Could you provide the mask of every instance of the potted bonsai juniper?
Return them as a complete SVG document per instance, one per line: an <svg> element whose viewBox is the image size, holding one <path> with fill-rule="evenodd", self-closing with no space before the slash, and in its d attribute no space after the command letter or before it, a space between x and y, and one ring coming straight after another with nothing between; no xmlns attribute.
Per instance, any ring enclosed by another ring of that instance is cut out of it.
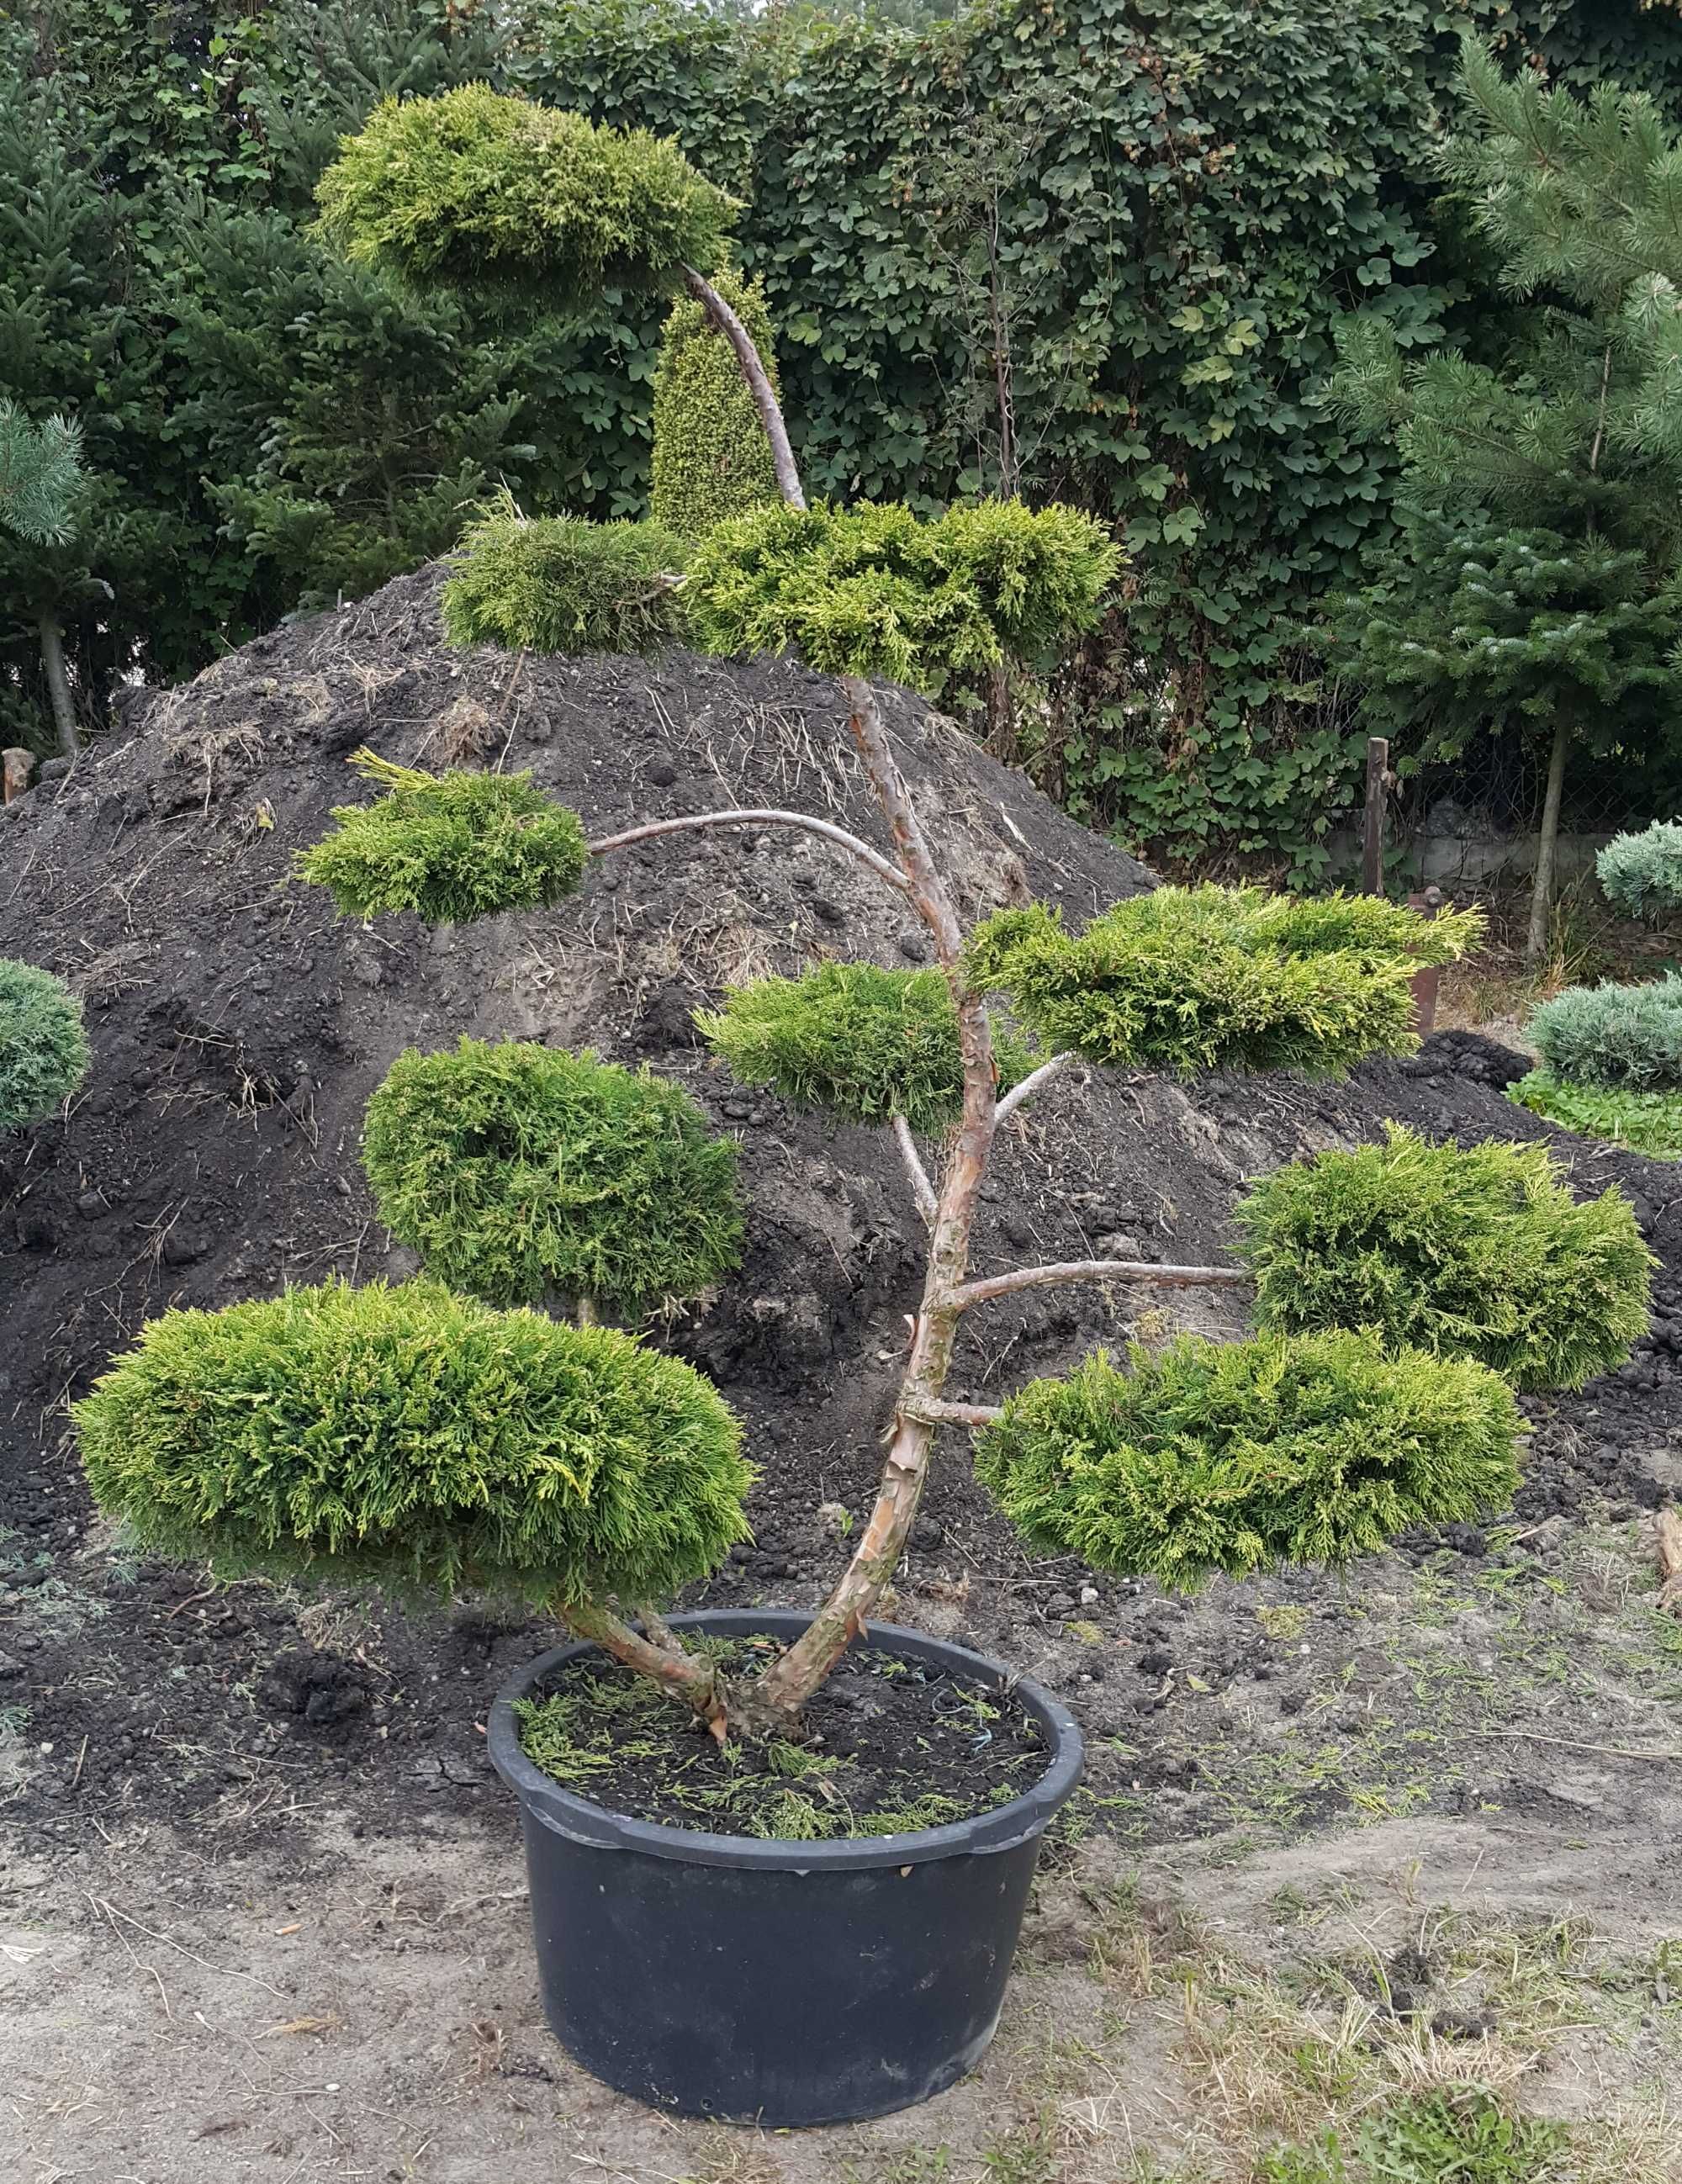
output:
<svg viewBox="0 0 1682 2184"><path fill-rule="evenodd" d="M560 905L599 857L701 829L793 827L852 859L928 930L934 969L830 965L728 993L702 1031L743 1079L894 1134L928 1248L874 1503L832 1589L813 1613L671 1613L673 1597L746 1536L749 1474L737 1421L700 1373L608 1323L725 1279L739 1245L733 1153L680 1087L520 1042L401 1058L370 1104L365 1156L382 1215L428 1270L404 1287L326 1285L214 1312L166 1312L75 1409L92 1490L153 1549L244 1568L448 1597L475 1587L540 1602L571 1635L505 1690L491 1717L492 1755L521 1800L546 2008L559 2037L609 2082L677 2110L797 2124L867 2115L924 2098L971 2067L995 2025L1040 1834L1078 1777L1079 1735L1063 1708L1003 1665L878 1621L944 1433L977 1431L980 1475L1031 1544L1172 1584L1371 1551L1403 1526L1473 1515L1511 1493L1519 1423L1510 1388L1483 1360L1505 1305L1432 1304L1433 1267L1405 1176L1323 1173L1251 1223L1265 1331L1245 1343L1183 1340L975 1406L949 1384L966 1316L1022 1290L1071 1282L1178 1289L1245 1284L1245 1268L1095 1260L984 1272L970 1265L972 1221L1000 1123L1075 1061L1136 1069L1339 1068L1412 1045L1411 977L1466 946L1474 925L1362 900L1293 904L1243 891L1163 889L1101 914L1078 935L1040 906L966 923L904 780L869 676L940 682L1090 621L1115 563L1090 525L1065 510L980 508L920 526L903 510L805 510L770 383L754 386L786 502L711 527L683 573L643 558L633 627L724 651L790 648L842 677L851 741L882 816L877 840L799 810L703 811L595 836L525 776L419 772L362 754L381 798L343 811L299 868L359 918L407 910L433 923ZM623 259L624 235L590 223L657 174L678 203L703 203L661 150L621 172L611 137L483 94L381 110L359 196L356 144L327 200L353 246L389 245L414 272L484 254L563 199L568 215L519 268L574 279ZM452 633L507 641L601 627L604 563L572 529L507 521L471 550ZM1569 1300L1600 1331L1568 1347L1573 1370L1628 1339L1648 1270L1625 1207L1561 1247L1593 1263ZM862 1675L907 1706L909 1765L868 1795L861 1739L835 1715L837 1687ZM1292 1267L1317 1248L1359 1267L1373 1309L1361 1329L1289 1321Z"/></svg>
<svg viewBox="0 0 1682 2184"><path fill-rule="evenodd" d="M1242 1268L1099 1261L976 1272L970 1228L1000 1123L1073 1059L1134 1067L1343 1067L1364 1052L1406 1048L1415 950L1452 952L1470 928L1362 900L1294 905L1219 889L1161 890L1106 911L1076 937L1047 911L1003 911L967 933L896 762L872 690L851 682L849 729L883 813L885 847L799 811L703 811L594 838L525 777L370 768L387 787L301 861L352 915L406 907L436 918L565 899L594 860L664 836L716 827L802 828L859 863L927 925L938 970L762 981L727 995L705 1027L716 1050L750 1080L894 1129L929 1239L926 1271L875 1501L838 1580L813 1614L668 1615L671 1596L744 1537L748 1470L730 1410L699 1373L594 1315L718 1279L737 1247L730 1167L677 1087L518 1043L401 1059L371 1104L366 1156L386 1217L441 1269L502 1301L460 1295L432 1273L403 1287L328 1285L214 1311L164 1314L75 1412L93 1492L152 1548L242 1569L447 1596L476 1586L532 1599L647 1689L656 1712L609 1700L669 1771L705 1762L808 1788L826 1778L812 1724L827 1679L860 1654L908 1669L950 1708L991 1709L1032 1763L998 1775L964 1817L883 1836L835 1811L827 1835L732 1836L725 1806L654 1824L597 1797L596 1750L564 1736L581 1646L546 1654L498 1702L493 1753L522 1802L547 2008L565 2043L610 2082L682 2110L794 2123L875 2113L928 2095L973 2064L994 2025L1039 1834L1078 1774L1078 1738L1062 1709L1000 1664L876 1624L944 1433L978 1428L980 1474L1032 1543L1172 1583L1369 1551L1405 1524L1472 1516L1510 1495L1519 1420L1507 1384L1477 1359L1338 1330L1177 1343L1023 1388L995 1411L950 1389L954 1340L966 1316L1024 1288L1074 1282L1168 1288L1245 1282ZM1013 1057L1002 1088L989 995L1001 994L1046 1058ZM684 1265L651 1242L650 1221L681 1186L693 1215Z"/></svg>

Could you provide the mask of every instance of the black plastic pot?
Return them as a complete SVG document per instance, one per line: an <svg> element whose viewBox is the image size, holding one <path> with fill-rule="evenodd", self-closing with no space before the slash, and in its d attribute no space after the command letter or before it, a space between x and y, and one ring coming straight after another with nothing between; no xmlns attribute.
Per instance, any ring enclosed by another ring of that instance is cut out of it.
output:
<svg viewBox="0 0 1682 2184"><path fill-rule="evenodd" d="M950 2086L979 2061L996 2026L1043 1831L1078 1783L1083 1758L1081 1735L1068 1712L1033 1682L1014 1681L1014 1696L1039 1723L1049 1752L1047 1770L1028 1791L985 1814L948 1826L891 1837L794 1842L697 1833L618 1815L561 1786L525 1757L513 1708L588 1647L572 1645L548 1653L504 1688L489 1719L490 1756L520 1800L542 1985L549 2024L567 2052L608 2085L674 2114L799 2126L860 2120L915 2104ZM972 1651L891 1625L872 1624L868 1644L994 1689L1011 1682L1009 1672ZM729 1635L798 1636L807 1617L770 1611L706 1611L673 1618L676 1627Z"/></svg>

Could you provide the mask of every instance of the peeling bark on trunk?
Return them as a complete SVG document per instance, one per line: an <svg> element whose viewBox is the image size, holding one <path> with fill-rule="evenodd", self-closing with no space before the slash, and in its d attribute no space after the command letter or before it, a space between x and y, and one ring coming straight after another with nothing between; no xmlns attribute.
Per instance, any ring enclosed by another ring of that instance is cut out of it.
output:
<svg viewBox="0 0 1682 2184"><path fill-rule="evenodd" d="M1557 722L1551 752L1538 845L1524 961L1527 970L1537 968L1546 952L1554 890L1554 877L1564 772L1571 733L1569 719L1562 716Z"/></svg>
<svg viewBox="0 0 1682 2184"><path fill-rule="evenodd" d="M41 617L38 628L43 671L61 755L73 759L81 749L64 655L62 630L55 616L47 613Z"/></svg>

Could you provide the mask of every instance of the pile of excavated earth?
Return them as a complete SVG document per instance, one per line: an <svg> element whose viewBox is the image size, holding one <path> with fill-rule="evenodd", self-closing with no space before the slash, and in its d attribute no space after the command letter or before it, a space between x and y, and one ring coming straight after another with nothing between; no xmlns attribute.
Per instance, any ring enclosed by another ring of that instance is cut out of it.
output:
<svg viewBox="0 0 1682 2184"><path fill-rule="evenodd" d="M0 950L59 972L84 1000L95 1067L67 1117L0 1140L0 1719L13 1721L8 1817L38 1849L66 1847L131 1813L207 1817L271 1760L362 1830L419 1812L496 1810L480 1727L492 1687L547 1635L476 1605L416 1617L132 1561L89 1510L64 1407L147 1317L172 1303L209 1306L328 1276L402 1278L415 1268L376 1220L357 1155L364 1104L397 1054L471 1034L580 1045L676 1077L744 1146L749 1242L740 1273L652 1334L712 1376L748 1422L755 1536L699 1598L810 1603L867 1502L921 1268L920 1228L890 1137L810 1119L732 1081L697 1039L691 1015L732 981L840 956L900 966L928 961L926 935L869 874L814 838L786 831L676 837L592 866L582 897L560 910L431 933L406 916L359 929L290 875L292 856L365 791L346 761L363 744L402 763L527 769L598 832L715 806L795 805L882 835L849 749L837 687L787 661L535 658L445 647L432 570L248 644L180 690L143 695L72 769L59 762L0 819ZM1501 1564L1546 1614L1549 1557L1653 1505L1674 1481L1682 1332L1682 1194L1678 1171L1556 1132L1501 1097L1518 1060L1478 1037L1451 1034L1341 1083L1066 1078L1013 1123L986 1191L977 1270L1069 1256L1220 1257L1243 1178L1399 1118L1435 1136L1550 1138L1585 1192L1621 1184L1662 1257L1654 1329L1626 1369L1573 1396L1534 1400L1526 1485L1498 1528L1423 1538L1340 1581L1313 1572L1213 1590L1190 1603L1026 1557L971 1479L964 1436L950 1435L899 1586L902 1617L1011 1658L1064 1692L1092 1735L1098 1816L1145 1841L1218 1827L1312 1719L1338 1760L1312 1778L1311 1813L1344 1811L1441 1702L1373 1638L1417 1574ZM1042 897L1078 922L1153 881L917 700L889 692L884 707L909 783L968 912ZM1231 1303L1069 1290L1032 1292L970 1315L952 1395L981 1401L1132 1332L1128 1312L1236 1329ZM1423 1753L1406 1794L1445 1813L1495 1801L1546 1809L1556 1771L1544 1747L1522 1741ZM1621 1810L1638 1814L1652 1780L1633 1768Z"/></svg>

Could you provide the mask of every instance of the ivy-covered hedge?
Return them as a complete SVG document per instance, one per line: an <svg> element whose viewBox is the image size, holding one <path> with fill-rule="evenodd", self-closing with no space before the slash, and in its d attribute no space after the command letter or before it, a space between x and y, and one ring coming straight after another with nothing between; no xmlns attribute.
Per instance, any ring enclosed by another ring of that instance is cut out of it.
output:
<svg viewBox="0 0 1682 2184"><path fill-rule="evenodd" d="M1055 496L1117 522L1133 571L1108 627L1088 639L1074 698L1028 755L1072 808L1172 852L1272 850L1306 874L1351 788L1351 741L1292 633L1388 520L1384 458L1316 404L1337 315L1373 309L1417 340L1434 330L1473 269L1434 233L1429 156L1458 26L1490 30L1574 81L1612 74L1679 99L1682 14L1624 0L1564 9L1542 0L989 0L927 31L801 9L733 10L671 0L287 0L246 14L149 0L58 0L53 9L0 21L0 197L14 212L0 268L0 312L31 329L5 376L32 417L64 407L85 423L95 498L75 547L47 558L0 540L0 595L25 609L0 638L0 713L25 726L41 697L33 621L43 603L62 612L76 668L95 699L140 657L164 677L184 672L304 600L354 594L454 543L466 511L503 477L532 513L643 514L662 298L625 292L582 319L418 297L344 261L314 230L315 181L384 94L431 95L479 81L676 139L706 179L739 198L742 270L765 284L792 429L814 498L907 499L924 512L1000 482L977 196L997 197L1014 304L1015 464L1031 500Z"/></svg>

